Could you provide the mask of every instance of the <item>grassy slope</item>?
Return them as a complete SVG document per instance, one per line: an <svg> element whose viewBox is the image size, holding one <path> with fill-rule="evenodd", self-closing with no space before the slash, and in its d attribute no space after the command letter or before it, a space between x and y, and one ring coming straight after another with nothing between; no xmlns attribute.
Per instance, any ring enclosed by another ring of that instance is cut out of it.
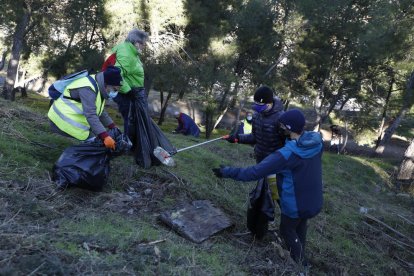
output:
<svg viewBox="0 0 414 276"><path fill-rule="evenodd" d="M49 172L63 148L75 142L49 133L46 117L47 102L37 97L11 104L0 100L0 203L3 207L0 211L0 274L27 274L33 272L52 274L114 274L118 273L180 275L184 274L207 275L277 274L294 273L297 269L288 259L281 257L273 235L269 234L261 241L255 241L249 235L239 236L233 234L245 232L245 212L248 192L255 184L214 179L210 169L222 163L243 166L255 163L250 156L252 147L218 142L179 153L175 157L177 168L155 167L145 171L137 167L130 156L120 157L112 161L110 181L103 192L95 193L77 189L56 192L49 178ZM414 221L412 211L414 204L412 198L398 197L390 190L389 173L393 170L392 166L376 159L327 154L323 156L324 173L325 203L322 213L310 221L308 249L313 274L409 274L410 270L402 260L413 263L414 259L407 246L389 241L385 234L414 246L408 239L403 238L366 218L359 211L360 207L369 208L369 213L414 240L414 226L397 215ZM187 202L196 199L209 199L229 216L234 223L234 227L198 245L183 239L158 221L157 214L181 202ZM178 149L204 140L167 134ZM168 134L174 127L174 121L168 121L162 128ZM149 241L166 240L155 245L146 245ZM115 120L120 120L115 111L111 111ZM146 196L144 190L150 188L153 192Z"/></svg>

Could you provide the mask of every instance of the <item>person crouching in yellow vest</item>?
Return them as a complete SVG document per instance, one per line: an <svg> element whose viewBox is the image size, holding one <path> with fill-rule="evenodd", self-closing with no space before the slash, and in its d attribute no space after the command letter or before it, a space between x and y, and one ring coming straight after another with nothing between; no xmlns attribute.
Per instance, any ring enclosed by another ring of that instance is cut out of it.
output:
<svg viewBox="0 0 414 276"><path fill-rule="evenodd" d="M66 87L61 97L53 102L49 110L48 115L51 122L51 130L62 135L72 137L77 139L83 141L96 136L103 140L105 147L115 150L115 141L107 132L105 126L111 129L117 127L104 109L106 99L114 97L122 84L121 69L110 65L105 71L92 75L75 80Z"/></svg>

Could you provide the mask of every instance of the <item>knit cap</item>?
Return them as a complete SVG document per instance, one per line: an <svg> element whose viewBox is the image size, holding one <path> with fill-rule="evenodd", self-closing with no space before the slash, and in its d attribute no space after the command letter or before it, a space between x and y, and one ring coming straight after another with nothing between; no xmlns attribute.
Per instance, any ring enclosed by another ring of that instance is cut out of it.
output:
<svg viewBox="0 0 414 276"><path fill-rule="evenodd" d="M295 133L300 134L302 133L305 125L305 119L304 115L300 110L296 109L292 109L287 111L280 116L279 121L282 124L289 130Z"/></svg>
<svg viewBox="0 0 414 276"><path fill-rule="evenodd" d="M272 103L273 101L274 94L272 89L267 86L260 86L256 91L254 95L254 101L257 103L261 103L265 104Z"/></svg>
<svg viewBox="0 0 414 276"><path fill-rule="evenodd" d="M122 84L122 80L121 71L118 67L112 66L108 66L104 72L103 73L104 77L104 81L106 85L119 86L123 85Z"/></svg>

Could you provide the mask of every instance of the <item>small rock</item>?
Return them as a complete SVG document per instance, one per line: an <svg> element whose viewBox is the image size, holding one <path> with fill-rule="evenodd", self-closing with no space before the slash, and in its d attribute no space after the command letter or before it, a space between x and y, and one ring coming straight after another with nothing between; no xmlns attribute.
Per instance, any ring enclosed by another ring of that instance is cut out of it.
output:
<svg viewBox="0 0 414 276"><path fill-rule="evenodd" d="M161 255L161 253L160 249L156 246L154 246L154 250L155 254L159 259Z"/></svg>
<svg viewBox="0 0 414 276"><path fill-rule="evenodd" d="M129 195L124 195L121 199L121 201L126 202L133 201L133 197Z"/></svg>
<svg viewBox="0 0 414 276"><path fill-rule="evenodd" d="M132 192L128 191L128 195L134 198L135 198L139 197L139 193L135 192Z"/></svg>
<svg viewBox="0 0 414 276"><path fill-rule="evenodd" d="M406 193L405 193L399 193L395 196L399 197L408 198L412 197L408 194Z"/></svg>
<svg viewBox="0 0 414 276"><path fill-rule="evenodd" d="M369 209L365 207L360 207L359 212L362 214L367 214Z"/></svg>
<svg viewBox="0 0 414 276"><path fill-rule="evenodd" d="M152 194L152 189L148 189L150 188L146 189L144 192L145 196L148 196Z"/></svg>
<svg viewBox="0 0 414 276"><path fill-rule="evenodd" d="M83 248L87 250L87 251L91 251L90 250L89 246L87 242L83 242Z"/></svg>
<svg viewBox="0 0 414 276"><path fill-rule="evenodd" d="M131 215L135 212L134 211L132 208L130 209L126 212L130 215Z"/></svg>

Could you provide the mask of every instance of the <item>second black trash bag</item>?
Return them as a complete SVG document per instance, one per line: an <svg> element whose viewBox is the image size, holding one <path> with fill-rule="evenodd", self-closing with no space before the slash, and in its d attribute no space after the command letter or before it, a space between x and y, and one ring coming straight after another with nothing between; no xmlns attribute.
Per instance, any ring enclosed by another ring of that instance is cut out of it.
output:
<svg viewBox="0 0 414 276"><path fill-rule="evenodd" d="M77 187L97 191L101 190L108 180L110 169L109 163L110 159L129 151L132 145L129 139L117 129L109 129L109 134L116 142L116 149L113 151L104 147L103 142L99 139L71 146L65 149L55 164L53 168L52 180L61 188L72 187Z"/></svg>
<svg viewBox="0 0 414 276"><path fill-rule="evenodd" d="M147 96L144 89L133 89L133 99L130 112L129 121L129 136L133 144L133 150L136 163L143 168L149 168L152 166L161 164L160 162L153 154L154 149L159 146L169 151L174 151L174 147L151 118L148 113L148 109Z"/></svg>
<svg viewBox="0 0 414 276"><path fill-rule="evenodd" d="M53 174L52 179L60 188L77 187L96 191L101 190L106 183L108 178L110 169L109 164L109 155L107 149L97 143L92 142L90 143L84 143L68 147L61 155L53 167Z"/></svg>
<svg viewBox="0 0 414 276"><path fill-rule="evenodd" d="M266 233L268 229L268 222L274 220L274 203L271 197L267 181L266 179L260 179L257 183L256 187L250 192L250 196L249 205L247 212L247 227L256 238L261 239Z"/></svg>

